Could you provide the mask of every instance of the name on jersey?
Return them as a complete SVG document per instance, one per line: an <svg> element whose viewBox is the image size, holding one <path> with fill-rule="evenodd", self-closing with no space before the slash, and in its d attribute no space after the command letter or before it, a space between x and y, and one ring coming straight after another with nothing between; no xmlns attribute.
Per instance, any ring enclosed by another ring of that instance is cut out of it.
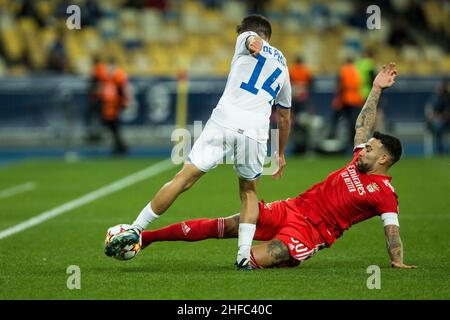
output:
<svg viewBox="0 0 450 320"><path fill-rule="evenodd" d="M284 58L282 54L276 49L272 47L265 45L263 47L263 52L267 53L273 56L277 59L277 61L285 67L286 67L284 60Z"/></svg>
<svg viewBox="0 0 450 320"><path fill-rule="evenodd" d="M341 175L350 193L351 192L358 192L359 195L363 195L366 193L363 185L361 182L359 177L355 166L351 165L346 168L346 171L342 172Z"/></svg>

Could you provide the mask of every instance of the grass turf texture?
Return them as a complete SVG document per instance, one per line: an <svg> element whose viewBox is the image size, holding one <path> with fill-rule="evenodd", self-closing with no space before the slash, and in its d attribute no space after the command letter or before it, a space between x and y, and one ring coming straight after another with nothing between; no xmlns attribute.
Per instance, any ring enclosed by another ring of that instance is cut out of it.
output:
<svg viewBox="0 0 450 320"><path fill-rule="evenodd" d="M238 240L210 240L199 242L177 242L155 243L140 253L135 259L125 262L112 259L103 255L103 242L107 227L121 223L131 223L151 196L178 171L175 167L154 177L100 199L0 241L0 299L450 299L449 273L450 267L449 240L450 196L450 159L404 159L392 169L393 183L399 196L401 233L405 254L405 263L418 265L420 269L412 270L391 269L384 241L382 221L376 217L353 227L329 249L323 250L297 268L261 270L249 272L236 272L233 265ZM156 160L96 160L73 163L40 160L25 162L0 169L0 190L32 180L38 185L35 190L0 200L0 231L101 187L147 166ZM231 166L221 166L206 175L189 191L183 194L167 213L150 227L157 228L186 219L227 216L238 211L237 179ZM267 202L294 196L326 177L328 173L344 165L349 158L336 158L318 159L289 158L284 177L277 181L263 176L259 186L259 195ZM381 269L381 290L369 290L365 284L369 275L366 271L369 265L378 265ZM68 265L78 265L81 269L81 290L68 290L66 284L69 276L66 272Z"/></svg>

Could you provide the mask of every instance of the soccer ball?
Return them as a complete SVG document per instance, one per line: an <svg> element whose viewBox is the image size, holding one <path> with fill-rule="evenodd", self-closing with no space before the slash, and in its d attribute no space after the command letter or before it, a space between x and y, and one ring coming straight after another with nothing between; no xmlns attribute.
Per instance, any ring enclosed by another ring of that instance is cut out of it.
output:
<svg viewBox="0 0 450 320"><path fill-rule="evenodd" d="M138 254L142 247L142 239L143 238L139 237L139 241L138 243L127 246L120 251L119 254L112 256L115 258L119 260L129 260L136 256ZM105 245L107 245L115 235L119 234L129 229L131 226L127 224L119 224L108 229L106 236L105 243Z"/></svg>

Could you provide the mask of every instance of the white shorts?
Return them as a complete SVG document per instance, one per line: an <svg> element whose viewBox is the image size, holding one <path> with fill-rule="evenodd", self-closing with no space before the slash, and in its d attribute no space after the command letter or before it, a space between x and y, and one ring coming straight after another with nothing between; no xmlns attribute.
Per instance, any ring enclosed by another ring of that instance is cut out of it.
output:
<svg viewBox="0 0 450 320"><path fill-rule="evenodd" d="M233 164L235 170L240 178L244 180L253 180L259 177L262 173L267 150L267 144L259 142L231 129L223 127L211 120L209 120L201 134L195 142L193 147L187 159L188 162L193 164L201 171L206 172L214 168L219 164Z"/></svg>

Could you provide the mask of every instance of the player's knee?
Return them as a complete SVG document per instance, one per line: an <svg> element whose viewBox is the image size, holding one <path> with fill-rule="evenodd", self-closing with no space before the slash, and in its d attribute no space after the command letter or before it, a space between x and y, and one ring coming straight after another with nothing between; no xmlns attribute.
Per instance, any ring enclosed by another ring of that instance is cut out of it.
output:
<svg viewBox="0 0 450 320"><path fill-rule="evenodd" d="M176 175L172 181L180 190L182 192L189 190L195 183L198 179L199 177L183 170L176 174Z"/></svg>
<svg viewBox="0 0 450 320"><path fill-rule="evenodd" d="M242 200L248 199L253 197L257 197L256 182L252 181L246 181L240 180L240 186L239 188L241 199Z"/></svg>
<svg viewBox="0 0 450 320"><path fill-rule="evenodd" d="M233 238L238 236L239 220L239 214L237 214L235 215L224 219L225 223L224 238Z"/></svg>
<svg viewBox="0 0 450 320"><path fill-rule="evenodd" d="M247 180L239 179L239 187L243 192L247 191L251 192L252 191L256 191L256 185L257 187L256 180Z"/></svg>

